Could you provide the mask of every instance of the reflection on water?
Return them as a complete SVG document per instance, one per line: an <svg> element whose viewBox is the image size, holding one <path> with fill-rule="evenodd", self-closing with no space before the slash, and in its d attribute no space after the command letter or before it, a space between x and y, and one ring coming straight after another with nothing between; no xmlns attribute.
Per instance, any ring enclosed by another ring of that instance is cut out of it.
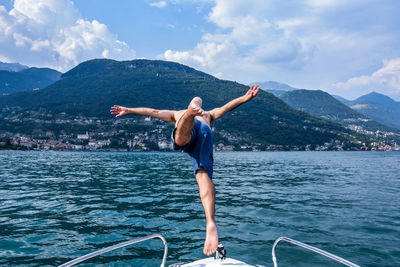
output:
<svg viewBox="0 0 400 267"><path fill-rule="evenodd" d="M61 264L73 258L118 242L159 232L166 237L169 247L168 265L177 262L186 262L203 258L202 249L205 233L205 220L190 162L184 153L84 153L62 152L0 152L0 264L5 265L37 266ZM220 239L227 249L230 256L252 264L272 265L270 251L274 240L280 236L287 236L334 253L363 266L394 266L400 262L400 214L399 210L400 170L400 154L393 152L376 153L370 152L280 152L276 153L216 153L214 181L217 191L216 208ZM157 239L91 260L87 266L94 264L108 264L140 266L159 266L163 252L162 242ZM282 266L339 266L331 261L285 244L279 244L277 257Z"/></svg>

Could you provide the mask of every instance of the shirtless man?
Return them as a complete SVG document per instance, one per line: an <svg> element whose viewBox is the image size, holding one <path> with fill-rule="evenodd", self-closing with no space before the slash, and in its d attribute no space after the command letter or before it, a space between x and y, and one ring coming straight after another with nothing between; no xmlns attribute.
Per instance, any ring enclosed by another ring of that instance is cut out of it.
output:
<svg viewBox="0 0 400 267"><path fill-rule="evenodd" d="M198 184L201 201L206 215L206 238L203 251L204 254L209 255L213 254L217 250L218 244L218 236L215 218L215 188L212 181L213 167L213 141L211 128L211 124L228 112L249 101L255 97L259 91L259 86L251 86L245 95L232 100L221 107L206 111L202 110L202 100L199 96L192 99L187 109L178 111L170 110L158 110L144 107L130 108L114 105L111 109L111 113L117 117L133 114L153 117L176 124L172 136L175 150L182 150L189 154L193 164L195 177Z"/></svg>

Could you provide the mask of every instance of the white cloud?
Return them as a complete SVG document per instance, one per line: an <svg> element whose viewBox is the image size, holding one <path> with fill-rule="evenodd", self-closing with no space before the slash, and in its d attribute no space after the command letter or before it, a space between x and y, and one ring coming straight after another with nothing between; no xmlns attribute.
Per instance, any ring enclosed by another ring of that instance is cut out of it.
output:
<svg viewBox="0 0 400 267"><path fill-rule="evenodd" d="M108 29L106 25L95 20L89 21L82 19L78 9L74 7L73 2L68 0L15 0L13 8L9 12L2 6L0 6L0 58L33 66L46 66L65 71L79 63L85 60L100 57L105 57L117 59L135 58L135 51L130 48L126 43L118 40L116 35L112 34Z"/></svg>
<svg viewBox="0 0 400 267"><path fill-rule="evenodd" d="M400 58L395 58L390 60L385 60L383 63L383 67L376 71L370 75L363 75L358 77L354 77L349 79L345 82L340 82L335 84L330 91L335 92L350 98L355 98L361 95L369 93L373 91L379 92L383 94L390 95L400 100Z"/></svg>
<svg viewBox="0 0 400 267"><path fill-rule="evenodd" d="M153 2L148 4L152 7L163 8L167 6L167 5L166 1L161 1L157 2Z"/></svg>
<svg viewBox="0 0 400 267"><path fill-rule="evenodd" d="M168 60L177 61L182 63L191 65L212 73L219 73L225 78L238 80L231 74L237 71L242 71L243 75L241 79L250 72L259 71L267 71L272 66L277 68L284 66L291 68L297 68L303 65L305 60L313 53L313 46L291 34L291 33L270 20L257 9L258 7L267 8L265 2L260 0L252 1L247 1L217 0L208 17L208 20L216 25L218 30L214 33L208 33L203 35L202 41L197 44L193 49L185 51L180 51L168 50L160 57Z"/></svg>
<svg viewBox="0 0 400 267"><path fill-rule="evenodd" d="M204 33L202 38L194 47L181 50L168 49L160 58L177 61L211 73L220 73L223 78L248 83L255 81L275 80L291 84L299 88L319 89L326 88L339 81L348 79L352 73L368 73L385 58L399 58L400 35L398 35L398 21L399 6L397 0L388 0L384 5L372 0L330 0L322 1L316 0L294 1L238 0L210 0L211 10L206 18L215 28Z"/></svg>

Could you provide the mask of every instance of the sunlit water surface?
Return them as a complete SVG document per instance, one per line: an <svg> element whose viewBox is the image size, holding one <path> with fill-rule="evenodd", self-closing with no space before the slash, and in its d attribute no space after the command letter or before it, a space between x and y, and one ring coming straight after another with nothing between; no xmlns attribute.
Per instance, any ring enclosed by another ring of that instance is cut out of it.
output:
<svg viewBox="0 0 400 267"><path fill-rule="evenodd" d="M167 239L169 250L167 264L192 261L203 258L202 251L205 234L205 219L191 165L187 155L180 153L116 153L24 152L2 151L0 157L0 265L25 266L54 266L93 251L123 241L160 232ZM281 236L287 236L331 252L363 266L400 266L400 152L293 152L255 153L216 153L214 179L217 192L216 213L220 239L227 249L228 256L253 264L272 265L271 248L275 239ZM81 266L103 265L112 266L159 266L164 251L161 240L152 240L96 258ZM287 244L278 244L277 255L280 266L342 266L332 261Z"/></svg>

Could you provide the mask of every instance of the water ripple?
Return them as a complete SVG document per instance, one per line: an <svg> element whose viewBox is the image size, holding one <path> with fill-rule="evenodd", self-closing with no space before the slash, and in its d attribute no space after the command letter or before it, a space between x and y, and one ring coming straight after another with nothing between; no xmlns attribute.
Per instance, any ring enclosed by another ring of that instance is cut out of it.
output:
<svg viewBox="0 0 400 267"><path fill-rule="evenodd" d="M2 151L0 155L0 265L31 266L51 266L63 263L73 258L118 242L160 232L166 237L169 245L168 263L192 261L203 257L201 253L205 234L205 220L190 162L184 153L83 153L61 152L20 152ZM270 252L273 241L280 236L288 236L321 248L364 266L396 266L400 261L400 197L400 153L390 152L375 153L339 152L279 152L275 153L217 153L214 178L217 193L216 210L221 242L227 247L229 255L252 264L271 265ZM154 240L94 259L87 265L128 264L135 266L158 266L162 257L162 243ZM332 262L282 243L278 249L278 259L282 266L336 266Z"/></svg>

